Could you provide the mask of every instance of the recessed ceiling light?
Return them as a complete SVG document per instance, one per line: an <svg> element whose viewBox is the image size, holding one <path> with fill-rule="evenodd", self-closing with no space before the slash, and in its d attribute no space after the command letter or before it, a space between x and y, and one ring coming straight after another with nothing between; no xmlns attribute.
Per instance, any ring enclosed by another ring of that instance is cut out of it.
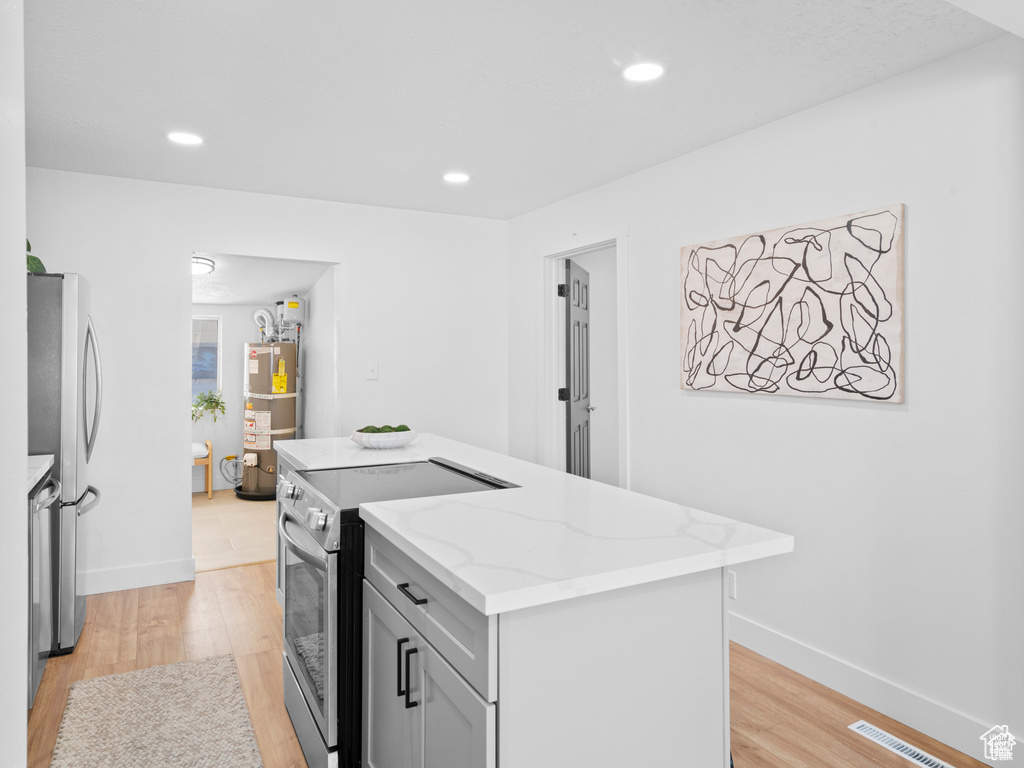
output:
<svg viewBox="0 0 1024 768"><path fill-rule="evenodd" d="M465 183L470 179L469 175L463 172L449 172L444 174L443 178L446 182L453 183Z"/></svg>
<svg viewBox="0 0 1024 768"><path fill-rule="evenodd" d="M646 82L654 80L662 76L664 69L662 65L652 62L641 62L629 66L624 69L622 73L625 79L634 82Z"/></svg>
<svg viewBox="0 0 1024 768"><path fill-rule="evenodd" d="M192 274L196 275L212 273L215 269L215 263L212 259L205 257L194 255L192 257Z"/></svg>
<svg viewBox="0 0 1024 768"><path fill-rule="evenodd" d="M188 145L198 145L203 143L203 139L197 135L183 132L171 132L167 134L167 138L171 141L179 144Z"/></svg>

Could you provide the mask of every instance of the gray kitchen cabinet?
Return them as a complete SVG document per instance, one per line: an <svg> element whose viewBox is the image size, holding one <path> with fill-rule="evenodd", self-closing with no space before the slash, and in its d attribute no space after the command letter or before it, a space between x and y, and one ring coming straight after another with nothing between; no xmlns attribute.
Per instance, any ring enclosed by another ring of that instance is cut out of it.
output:
<svg viewBox="0 0 1024 768"><path fill-rule="evenodd" d="M497 616L484 616L373 529L367 527L365 537L364 575L377 591L400 612L439 654L486 700L492 702L497 701Z"/></svg>
<svg viewBox="0 0 1024 768"><path fill-rule="evenodd" d="M729 766L728 665L723 570L717 569L487 616L472 609L464 599L373 528L367 526L364 563L364 767L369 768L562 768L569 765ZM410 677L409 710L403 694ZM408 753L395 742L411 743ZM404 657L411 651L407 676Z"/></svg>
<svg viewBox="0 0 1024 768"><path fill-rule="evenodd" d="M414 768L413 746L419 739L417 711L406 707L401 684L404 675L402 651L411 638L408 623L392 608L381 600L375 591L364 582L363 702L364 724L363 753L362 764L368 768Z"/></svg>
<svg viewBox="0 0 1024 768"><path fill-rule="evenodd" d="M422 695L420 702L423 720L423 756L418 768L494 768L496 757L496 728L495 705L484 701L429 644L424 643L419 655L422 665L417 675L415 668L412 688L414 695L418 684Z"/></svg>
<svg viewBox="0 0 1024 768"><path fill-rule="evenodd" d="M369 582L364 582L363 706L364 718L363 763L368 768L494 768L496 759L496 721L494 704L485 701Z"/></svg>

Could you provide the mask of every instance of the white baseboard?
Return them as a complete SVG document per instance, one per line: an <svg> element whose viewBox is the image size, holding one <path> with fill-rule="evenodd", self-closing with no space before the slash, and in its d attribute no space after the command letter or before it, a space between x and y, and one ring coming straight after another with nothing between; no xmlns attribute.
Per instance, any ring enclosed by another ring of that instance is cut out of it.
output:
<svg viewBox="0 0 1024 768"><path fill-rule="evenodd" d="M95 594L184 581L193 581L195 577L195 561L193 556L187 559L145 564L85 572L82 576L81 591L85 594Z"/></svg>
<svg viewBox="0 0 1024 768"><path fill-rule="evenodd" d="M993 726L938 702L748 619L729 612L729 634L731 640L952 747L986 764L998 768L996 764L982 759L983 743L980 737Z"/></svg>

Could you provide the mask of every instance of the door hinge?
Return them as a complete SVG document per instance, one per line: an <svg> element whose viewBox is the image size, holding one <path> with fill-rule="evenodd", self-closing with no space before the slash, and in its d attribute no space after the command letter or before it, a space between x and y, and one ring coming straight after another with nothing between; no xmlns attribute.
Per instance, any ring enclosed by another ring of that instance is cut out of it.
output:
<svg viewBox="0 0 1024 768"><path fill-rule="evenodd" d="M567 284L559 284L557 287L557 295L560 297L568 297L568 288Z"/></svg>
<svg viewBox="0 0 1024 768"><path fill-rule="evenodd" d="M558 388L558 401L569 401L570 397L568 388Z"/></svg>

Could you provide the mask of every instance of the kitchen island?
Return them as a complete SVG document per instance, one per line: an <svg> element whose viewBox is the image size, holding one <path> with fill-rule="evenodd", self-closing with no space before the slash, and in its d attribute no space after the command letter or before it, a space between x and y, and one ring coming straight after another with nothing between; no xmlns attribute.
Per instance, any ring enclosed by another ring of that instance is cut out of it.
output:
<svg viewBox="0 0 1024 768"><path fill-rule="evenodd" d="M281 471L407 463L442 457L517 485L510 489L365 504L359 513L366 526L364 606L364 766L411 765L541 768L548 766L727 766L729 737L727 616L724 585L726 566L792 551L793 537L582 478L425 433L407 447L390 450L363 450L347 438L277 441Z"/></svg>

